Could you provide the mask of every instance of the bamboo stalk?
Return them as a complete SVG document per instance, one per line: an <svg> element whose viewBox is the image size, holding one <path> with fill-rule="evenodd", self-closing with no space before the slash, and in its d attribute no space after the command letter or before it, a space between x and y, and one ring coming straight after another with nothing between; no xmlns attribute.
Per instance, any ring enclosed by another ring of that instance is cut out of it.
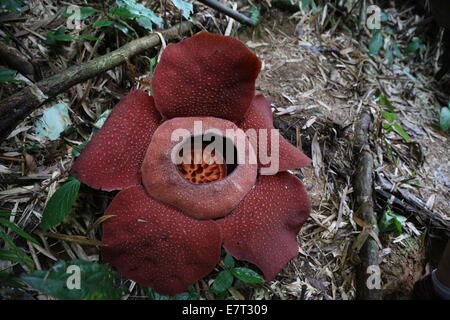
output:
<svg viewBox="0 0 450 320"><path fill-rule="evenodd" d="M355 202L355 215L363 222L364 226L363 232L369 232L367 237L359 252L359 257L360 263L357 268L356 273L356 291L357 299L366 300L380 300L380 289L369 285L370 281L369 277L373 275L372 270L377 270L379 263L379 247L377 241L374 237L378 237L377 217L374 211L373 190L373 158L369 144L369 130L371 123L371 114L367 111L363 111L356 125L354 143L354 154L356 155L355 172L353 179L354 198Z"/></svg>

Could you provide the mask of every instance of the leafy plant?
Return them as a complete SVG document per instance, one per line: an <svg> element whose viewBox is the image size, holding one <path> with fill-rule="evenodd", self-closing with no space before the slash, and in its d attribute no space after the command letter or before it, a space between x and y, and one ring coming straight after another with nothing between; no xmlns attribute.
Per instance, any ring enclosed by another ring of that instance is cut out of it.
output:
<svg viewBox="0 0 450 320"><path fill-rule="evenodd" d="M369 55L373 56L377 55L382 48L383 47L384 39L380 29L376 29L378 30L374 30L373 33L372 37L369 43Z"/></svg>
<svg viewBox="0 0 450 320"><path fill-rule="evenodd" d="M75 38L71 36L66 34L66 30L65 27L61 27L54 31L50 31L46 33L46 40L44 40L44 43L51 47L57 47L63 44L63 43L70 42L75 40Z"/></svg>
<svg viewBox="0 0 450 320"><path fill-rule="evenodd" d="M4 0L0 1L0 9L5 9L11 11L17 12L21 12L21 7L23 4L23 0Z"/></svg>
<svg viewBox="0 0 450 320"><path fill-rule="evenodd" d="M147 8L143 5L138 3L134 0L116 0L117 7L110 10L110 13L123 18L135 20L139 25L151 32L153 23L159 26L163 25L162 24L162 19L157 16L153 11Z"/></svg>
<svg viewBox="0 0 450 320"><path fill-rule="evenodd" d="M402 233L402 228L407 219L407 218L401 215L399 215L395 213L389 209L388 209L384 211L382 216L378 224L379 230L382 232L386 232L395 231L398 236Z"/></svg>
<svg viewBox="0 0 450 320"><path fill-rule="evenodd" d="M57 225L61 222L68 216L71 211L72 207L75 202L78 195L79 190L81 183L78 179L72 178L71 180L58 189L57 189L48 202L44 210L42 220L40 226L43 230L47 230Z"/></svg>
<svg viewBox="0 0 450 320"><path fill-rule="evenodd" d="M260 20L260 14L261 16L260 10L256 7L252 7L250 10L250 17L253 22L254 22L255 26L259 24Z"/></svg>
<svg viewBox="0 0 450 320"><path fill-rule="evenodd" d="M43 293L60 299L73 300L85 299L106 300L115 300L119 299L129 292L125 289L114 286L119 276L106 265L88 261L80 260L73 260L71 261L59 261L54 264L50 270L46 271L39 270L28 274L23 274L19 277L30 286L35 289Z"/></svg>
<svg viewBox="0 0 450 320"><path fill-rule="evenodd" d="M226 292L232 285L235 279L250 284L258 284L264 282L263 278L256 272L248 268L242 267L235 267L235 263L233 258L231 255L227 254L224 260L225 269L219 272L212 285L212 291L220 298L224 298Z"/></svg>
<svg viewBox="0 0 450 320"><path fill-rule="evenodd" d="M407 134L398 122L396 122L397 116L395 113L382 111L382 116L386 121L384 124L384 128L387 132L391 132L393 130L397 133L407 142L411 140L410 136Z"/></svg>
<svg viewBox="0 0 450 320"><path fill-rule="evenodd" d="M418 37L413 37L404 49L404 54L397 43L393 40L394 32L389 26L383 26L383 24L381 29L372 29L372 36L369 42L369 55L374 56L378 55L384 49L385 54L389 67L393 68L394 62L394 57L401 59L405 58L405 54L412 54L425 49L425 46ZM385 13L381 13L381 22L385 22L388 21L388 17Z"/></svg>
<svg viewBox="0 0 450 320"><path fill-rule="evenodd" d="M104 19L98 21L93 24L93 27L98 28L111 26L113 23L112 21Z"/></svg>
<svg viewBox="0 0 450 320"><path fill-rule="evenodd" d="M192 285L188 287L188 291L180 294L175 297L176 300L199 300L199 298L200 298L198 294L195 290L195 289Z"/></svg>
<svg viewBox="0 0 450 320"><path fill-rule="evenodd" d="M21 279L14 277L9 274L5 272L0 272L0 282L1 284L16 288L22 288L25 286Z"/></svg>
<svg viewBox="0 0 450 320"><path fill-rule="evenodd" d="M151 300L169 300L173 299L178 300L198 300L199 296L195 290L195 289L192 285L188 287L188 291L177 295L174 297L172 297L168 295L162 295L154 291L150 288L144 287L141 286L142 289L149 298Z"/></svg>
<svg viewBox="0 0 450 320"><path fill-rule="evenodd" d="M17 71L3 67L0 67L0 82L20 82L20 80L16 80L15 77L17 73Z"/></svg>
<svg viewBox="0 0 450 320"><path fill-rule="evenodd" d="M88 6L86 7L80 7L79 10L79 16L75 17L78 19L83 20L93 15L99 11L94 8ZM74 9L73 11L69 8L67 8L65 12L64 11L63 16L68 17L69 17L75 14L76 12Z"/></svg>
<svg viewBox="0 0 450 320"><path fill-rule="evenodd" d="M405 53L408 54L416 53L417 51L421 51L425 50L425 46L420 39L421 38L415 37L413 37L406 47L405 49Z"/></svg>
<svg viewBox="0 0 450 320"><path fill-rule="evenodd" d="M449 101L448 107L444 107L441 109L440 116L440 126L443 131L449 131L450 129L450 103Z"/></svg>
<svg viewBox="0 0 450 320"><path fill-rule="evenodd" d="M385 130L388 132L394 131L400 135L406 142L409 142L411 139L409 135L408 135L397 121L397 116L395 112L395 110L391 103L384 95L380 94L378 97L378 103L385 106L390 111L384 111L382 112L382 116L386 121L383 125Z"/></svg>
<svg viewBox="0 0 450 320"><path fill-rule="evenodd" d="M20 248L16 245L11 237L7 233L5 228L8 228L15 233L26 240L39 245L39 242L21 228L14 223L4 218L11 215L8 211L0 211L0 237L8 247L7 249L0 249L0 260L15 262L23 264L31 270L33 269L33 262L29 256Z"/></svg>

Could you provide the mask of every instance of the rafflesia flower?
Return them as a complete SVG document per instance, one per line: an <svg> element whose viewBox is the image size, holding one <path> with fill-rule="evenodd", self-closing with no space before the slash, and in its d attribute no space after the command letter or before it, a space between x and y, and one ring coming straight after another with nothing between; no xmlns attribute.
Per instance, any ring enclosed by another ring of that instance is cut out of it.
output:
<svg viewBox="0 0 450 320"><path fill-rule="evenodd" d="M248 261L259 267L267 280L272 280L288 261L298 254L297 234L310 212L310 202L302 182L286 170L304 167L310 163L310 159L284 139L272 140L274 130L270 103L261 95L255 95L255 81L262 67L259 59L242 43L234 38L202 32L177 44L168 45L162 55L152 80L152 97L140 90L131 92L116 105L103 127L90 141L72 168L78 179L93 188L109 191L120 190L104 213L112 217L103 223L102 258L116 268L123 276L163 294L178 294L209 273L220 260L222 247L235 258ZM209 145L204 142L209 136L210 142L221 142L228 147L207 153ZM271 157L268 162L260 153L263 149ZM238 148L238 139L244 144L245 148ZM194 148L183 148L193 141ZM229 132L241 138L234 139Z"/></svg>

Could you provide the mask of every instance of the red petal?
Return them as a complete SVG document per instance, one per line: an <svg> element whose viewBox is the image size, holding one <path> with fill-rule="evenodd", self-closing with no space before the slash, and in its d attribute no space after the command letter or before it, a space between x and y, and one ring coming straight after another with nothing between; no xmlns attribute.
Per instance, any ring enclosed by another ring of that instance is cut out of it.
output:
<svg viewBox="0 0 450 320"><path fill-rule="evenodd" d="M210 116L222 118L234 121L241 119L248 109L255 92L255 81L262 65L258 58L241 42L235 38L202 32L177 44L170 44L164 51L154 73L152 87L156 105L159 111L167 118L195 116Z"/></svg>
<svg viewBox="0 0 450 320"><path fill-rule="evenodd" d="M199 221L186 217L178 210L163 204L149 197L142 186L137 186L122 191L114 198L104 215L116 215L103 223L103 242L108 246L102 247L102 256L105 261L116 267L123 276L134 281L143 286L149 287L162 294L176 294L185 291L187 287L208 274L220 260L221 242L221 233L217 224L213 221Z"/></svg>
<svg viewBox="0 0 450 320"><path fill-rule="evenodd" d="M309 215L311 206L308 195L301 181L289 173L281 173L271 176L261 176L256 186L230 215L221 220L217 221L221 227L226 251L238 259L248 261L258 266L263 272L267 280L271 281L287 262L298 254L298 245L296 237L302 225Z"/></svg>
<svg viewBox="0 0 450 320"><path fill-rule="evenodd" d="M256 95L253 100L250 108L243 121L237 125L245 131L249 129L268 129L267 134L268 148L267 146L269 156L271 153L271 146L270 129L274 129L273 123L273 119L270 102L262 95ZM293 169L304 167L311 163L311 159L304 154L301 150L295 147L280 135L279 146L279 167L278 172L281 172ZM268 164L259 166L264 168L268 167L272 164ZM260 148L258 145L258 161L259 157Z"/></svg>
<svg viewBox="0 0 450 320"><path fill-rule="evenodd" d="M141 184L140 169L146 150L153 134L161 120L161 116L154 106L153 98L143 91L136 90L124 97L114 108L103 127L90 141L72 167L72 171L77 173L77 179L94 188L110 191Z"/></svg>

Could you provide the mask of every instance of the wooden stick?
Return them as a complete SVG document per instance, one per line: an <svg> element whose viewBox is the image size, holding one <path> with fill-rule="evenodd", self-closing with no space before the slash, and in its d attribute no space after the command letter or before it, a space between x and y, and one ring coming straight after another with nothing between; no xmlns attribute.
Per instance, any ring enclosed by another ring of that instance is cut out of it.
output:
<svg viewBox="0 0 450 320"><path fill-rule="evenodd" d="M427 208L424 202L408 191L402 189L398 189L393 190L393 185L379 174L378 173L377 186L378 186L375 191L378 198L384 200L385 202L392 201L392 206L406 215L412 214L425 226L437 229L442 230L450 236L450 221L447 221L438 214Z"/></svg>
<svg viewBox="0 0 450 320"><path fill-rule="evenodd" d="M197 0L200 2L226 15L230 17L243 24L254 26L255 25L255 21L248 17L230 8L215 0Z"/></svg>
<svg viewBox="0 0 450 320"><path fill-rule="evenodd" d="M103 72L113 68L123 63L128 59L133 56L143 52L160 44L160 38L156 33L133 41L112 52L77 66L71 67L59 73L41 81L32 86L27 87L0 102L0 141L8 136L11 131L33 111L40 107L43 103L79 83L94 77ZM161 32L166 41L170 41L176 39L192 30L194 25L190 22L186 21Z"/></svg>
<svg viewBox="0 0 450 320"><path fill-rule="evenodd" d="M374 211L373 190L373 158L369 144L369 129L372 121L369 111L362 111L360 118L356 124L354 142L354 153L356 155L355 171L353 179L353 185L355 201L355 215L365 224L363 231L370 231L368 236L361 248L359 255L360 263L357 268L356 273L356 291L357 299L368 300L380 300L380 289L375 286L368 286L372 279L368 279L374 274L369 271L378 270L379 260L379 247L374 235L378 238L378 231L376 215Z"/></svg>

